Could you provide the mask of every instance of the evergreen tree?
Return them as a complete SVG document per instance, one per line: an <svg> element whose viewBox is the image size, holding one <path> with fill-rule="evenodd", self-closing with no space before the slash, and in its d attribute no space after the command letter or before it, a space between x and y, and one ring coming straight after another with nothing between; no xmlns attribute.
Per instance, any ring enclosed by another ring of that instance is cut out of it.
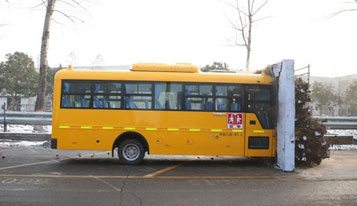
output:
<svg viewBox="0 0 357 206"><path fill-rule="evenodd" d="M351 115L356 116L357 114L357 80L354 81L354 82L350 84L346 92L345 102L347 103L348 107L348 114Z"/></svg>
<svg viewBox="0 0 357 206"><path fill-rule="evenodd" d="M295 128L295 134L296 138L295 147L295 160L297 166L306 166L310 167L321 164L322 159L329 157L329 145L325 141L323 136L326 132L326 129L324 125L316 119L312 118L310 110L307 105L311 100L310 95L309 84L305 82L300 78L295 81L295 105L296 109Z"/></svg>
<svg viewBox="0 0 357 206"><path fill-rule="evenodd" d="M6 54L6 61L0 63L0 90L5 89L7 93L11 95L12 99L9 109L14 108L20 103L17 100L20 95L27 97L36 95L37 86L38 74L35 70L34 63L32 59L27 55L23 53L19 52L15 52L14 54Z"/></svg>
<svg viewBox="0 0 357 206"><path fill-rule="evenodd" d="M311 98L312 96L312 102L316 104L317 108L319 109L320 115L323 114L327 114L328 111L332 111L334 106L335 106L342 102L340 96L335 93L334 90L331 85L327 85L320 82L317 82L313 84Z"/></svg>
<svg viewBox="0 0 357 206"><path fill-rule="evenodd" d="M202 73L203 72L207 72L215 70L218 70L229 71L229 66L225 63L217 62L213 62L213 64L211 65L207 65L201 68Z"/></svg>

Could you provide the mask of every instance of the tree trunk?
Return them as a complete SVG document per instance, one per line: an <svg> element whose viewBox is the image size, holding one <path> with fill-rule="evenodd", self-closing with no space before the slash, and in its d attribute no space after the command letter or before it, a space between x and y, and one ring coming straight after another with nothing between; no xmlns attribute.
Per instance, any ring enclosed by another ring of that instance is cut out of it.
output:
<svg viewBox="0 0 357 206"><path fill-rule="evenodd" d="M251 46L251 42L252 26L252 15L253 14L249 13L248 18L248 35L246 49L247 49L246 66L246 70L248 73L250 66L250 60Z"/></svg>
<svg viewBox="0 0 357 206"><path fill-rule="evenodd" d="M35 105L35 111L44 111L45 102L46 86L47 80L48 62L47 57L48 49L49 37L51 20L56 0L47 0L47 4L46 13L43 30L41 45L40 67L39 84L38 86L37 97Z"/></svg>

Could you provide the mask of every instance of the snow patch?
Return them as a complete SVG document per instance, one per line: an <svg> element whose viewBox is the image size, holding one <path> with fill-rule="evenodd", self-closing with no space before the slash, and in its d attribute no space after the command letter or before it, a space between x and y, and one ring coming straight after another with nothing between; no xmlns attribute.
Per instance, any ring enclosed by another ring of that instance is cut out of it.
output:
<svg viewBox="0 0 357 206"><path fill-rule="evenodd" d="M305 148L304 144L298 144L298 147L301 149L305 149Z"/></svg>
<svg viewBox="0 0 357 206"><path fill-rule="evenodd" d="M0 143L0 148L6 148L21 147L25 147L38 146L42 146L48 142L49 141L19 141L5 140L1 140Z"/></svg>
<svg viewBox="0 0 357 206"><path fill-rule="evenodd" d="M332 150L357 150L357 145L330 145L329 149Z"/></svg>
<svg viewBox="0 0 357 206"><path fill-rule="evenodd" d="M38 132L34 130L34 126L30 125L13 125L9 124L8 126L7 124L7 132L18 133L35 133ZM43 126L43 130L45 130L40 132L42 133L46 133L50 134L52 130L52 126ZM0 132L3 132L3 125L0 125Z"/></svg>
<svg viewBox="0 0 357 206"><path fill-rule="evenodd" d="M327 130L327 135L336 135L349 136L353 136L351 135L355 136L356 135L357 137L357 130Z"/></svg>

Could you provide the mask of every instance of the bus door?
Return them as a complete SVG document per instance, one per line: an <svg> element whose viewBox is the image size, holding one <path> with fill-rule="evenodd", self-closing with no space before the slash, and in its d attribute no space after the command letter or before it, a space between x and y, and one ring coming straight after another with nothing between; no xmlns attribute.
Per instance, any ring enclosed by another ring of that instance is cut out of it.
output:
<svg viewBox="0 0 357 206"><path fill-rule="evenodd" d="M246 126L245 135L245 156L253 156L268 157L273 155L273 147L274 143L273 134L274 122L275 115L272 102L273 101L272 94L270 86L262 85L250 85L246 87L246 109L245 128Z"/></svg>

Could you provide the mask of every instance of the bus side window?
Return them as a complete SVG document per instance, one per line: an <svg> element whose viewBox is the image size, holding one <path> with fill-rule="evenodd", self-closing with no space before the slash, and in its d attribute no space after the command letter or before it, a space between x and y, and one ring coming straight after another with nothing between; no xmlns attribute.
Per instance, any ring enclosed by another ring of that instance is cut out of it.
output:
<svg viewBox="0 0 357 206"><path fill-rule="evenodd" d="M136 82L138 83L128 83L124 84L125 86L124 107L126 109L142 109L140 110L152 109L152 83Z"/></svg>
<svg viewBox="0 0 357 206"><path fill-rule="evenodd" d="M242 111L242 102L241 100L243 96L243 89L242 85L237 84L235 85L217 85L216 88L216 101L215 99L216 106L215 110L218 111L229 111L238 112Z"/></svg>
<svg viewBox="0 0 357 206"><path fill-rule="evenodd" d="M160 97L164 95L165 95L166 88L166 84L164 83L159 83L155 84L155 109L159 109L159 110L163 109L162 103L160 101Z"/></svg>
<svg viewBox="0 0 357 206"><path fill-rule="evenodd" d="M88 81L71 81L67 80L69 81L63 81L62 87L62 100L61 107L64 108L89 108L89 99L91 98L84 98L90 96L91 86L90 82Z"/></svg>
<svg viewBox="0 0 357 206"><path fill-rule="evenodd" d="M63 96L62 101L63 107L72 107L72 105L70 101L69 100L69 95L61 95ZM70 89L70 84L68 83L64 83L63 85L64 89L63 87L63 93L68 93Z"/></svg>
<svg viewBox="0 0 357 206"><path fill-rule="evenodd" d="M165 83L155 83L155 93L154 97L155 101L155 109L158 110L179 110L183 107L181 106L182 102L182 84L178 83L174 83L169 82Z"/></svg>
<svg viewBox="0 0 357 206"><path fill-rule="evenodd" d="M186 110L207 111L212 111L213 109L213 92L212 94L213 87L212 85L204 84L188 84L190 85L185 85L185 102Z"/></svg>
<svg viewBox="0 0 357 206"><path fill-rule="evenodd" d="M124 108L129 109L137 109L137 106L131 101L130 97L126 96L125 98L124 96L124 106L125 104Z"/></svg>

